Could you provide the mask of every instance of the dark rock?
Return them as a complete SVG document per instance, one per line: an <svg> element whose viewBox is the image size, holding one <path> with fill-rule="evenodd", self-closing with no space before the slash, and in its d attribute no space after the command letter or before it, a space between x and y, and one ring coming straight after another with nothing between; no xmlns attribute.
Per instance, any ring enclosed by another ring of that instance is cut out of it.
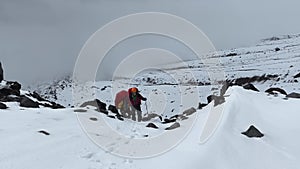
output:
<svg viewBox="0 0 300 169"><path fill-rule="evenodd" d="M183 115L189 116L193 114L197 111L193 106L192 108L188 109L183 112Z"/></svg>
<svg viewBox="0 0 300 169"><path fill-rule="evenodd" d="M208 105L206 104L199 103L198 108L199 109L201 109L205 107L206 106Z"/></svg>
<svg viewBox="0 0 300 169"><path fill-rule="evenodd" d="M214 106L217 106L224 103L225 102L225 98L222 96L211 95L207 97L208 104L214 100Z"/></svg>
<svg viewBox="0 0 300 169"><path fill-rule="evenodd" d="M295 78L300 78L300 73L298 73L298 74L293 77Z"/></svg>
<svg viewBox="0 0 300 169"><path fill-rule="evenodd" d="M34 92L29 94L29 96L30 96L37 99L39 101L47 101L47 100L41 97L38 93L34 91Z"/></svg>
<svg viewBox="0 0 300 169"><path fill-rule="evenodd" d="M116 117L112 115L108 115L107 117L114 119L116 118Z"/></svg>
<svg viewBox="0 0 300 169"><path fill-rule="evenodd" d="M97 104L98 111L104 113L104 114L108 114L108 112L106 108L106 104L97 99L95 100Z"/></svg>
<svg viewBox="0 0 300 169"><path fill-rule="evenodd" d="M0 109L7 109L7 108L6 104L0 102Z"/></svg>
<svg viewBox="0 0 300 169"><path fill-rule="evenodd" d="M91 117L90 120L93 121L98 121L98 119L94 117Z"/></svg>
<svg viewBox="0 0 300 169"><path fill-rule="evenodd" d="M147 114L144 118L143 116L142 121L150 121L152 119L157 118L161 119L159 120L162 121L162 117L159 115L154 113L151 113Z"/></svg>
<svg viewBox="0 0 300 169"><path fill-rule="evenodd" d="M7 84L9 88L16 91L20 91L21 89L21 84L17 82L8 81Z"/></svg>
<svg viewBox="0 0 300 169"><path fill-rule="evenodd" d="M259 90L252 84L250 83L243 86L243 88L247 90L250 90L259 92Z"/></svg>
<svg viewBox="0 0 300 169"><path fill-rule="evenodd" d="M275 50L276 52L282 50L280 48L276 47Z"/></svg>
<svg viewBox="0 0 300 169"><path fill-rule="evenodd" d="M108 110L109 110L113 113L115 114L119 114L118 109L114 106L113 105L109 105Z"/></svg>
<svg viewBox="0 0 300 169"><path fill-rule="evenodd" d="M175 115L169 118L172 119L181 120L185 120L189 118L182 114L180 115Z"/></svg>
<svg viewBox="0 0 300 169"><path fill-rule="evenodd" d="M96 99L92 101L88 101L86 102L81 105L80 106L80 107L84 107L89 106L87 105L93 106L97 108L96 110L105 114L108 115L108 112L106 108L106 104L97 99Z"/></svg>
<svg viewBox="0 0 300 169"><path fill-rule="evenodd" d="M84 109L75 109L74 112L80 113L84 113L88 111Z"/></svg>
<svg viewBox="0 0 300 169"><path fill-rule="evenodd" d="M39 108L39 103L35 102L29 98L25 96L21 96L20 102L20 106L22 107L33 108Z"/></svg>
<svg viewBox="0 0 300 169"><path fill-rule="evenodd" d="M84 103L80 105L80 107L84 107L91 106L98 108L98 106L96 100L92 100L94 101L90 101L84 102Z"/></svg>
<svg viewBox="0 0 300 169"><path fill-rule="evenodd" d="M273 79L277 80L279 76L280 75L267 75L265 74L261 76L246 77L238 78L232 81L233 86L234 85L243 86L243 85L255 82L264 82L268 80L275 80Z"/></svg>
<svg viewBox="0 0 300 169"><path fill-rule="evenodd" d="M148 123L146 127L151 128L158 129L160 127L158 127L154 124L153 123L149 123L149 125Z"/></svg>
<svg viewBox="0 0 300 169"><path fill-rule="evenodd" d="M39 133L49 136L51 134L49 132L42 130L41 130L37 132L39 132Z"/></svg>
<svg viewBox="0 0 300 169"><path fill-rule="evenodd" d="M165 130L172 130L180 127L180 123L177 122L171 125L171 126L166 128Z"/></svg>
<svg viewBox="0 0 300 169"><path fill-rule="evenodd" d="M176 122L177 119L164 119L164 122L161 123L166 124Z"/></svg>
<svg viewBox="0 0 300 169"><path fill-rule="evenodd" d="M124 117L123 119L122 115L117 114L116 117L118 120L123 121L124 121Z"/></svg>
<svg viewBox="0 0 300 169"><path fill-rule="evenodd" d="M264 136L265 135L261 133L255 126L251 125L247 131L240 133L244 135L245 135L250 138L257 137L255 138L260 138Z"/></svg>
<svg viewBox="0 0 300 169"><path fill-rule="evenodd" d="M6 84L1 86L0 93L0 100L3 101L7 101L4 98L11 95L20 96L20 92L21 86L18 82L6 82Z"/></svg>
<svg viewBox="0 0 300 169"><path fill-rule="evenodd" d="M229 87L233 85L231 81L229 80L227 80L223 82L223 85L220 91L220 95L223 96L225 94Z"/></svg>
<svg viewBox="0 0 300 169"><path fill-rule="evenodd" d="M228 57L233 56L237 56L239 54L235 53L230 53L226 55Z"/></svg>
<svg viewBox="0 0 300 169"><path fill-rule="evenodd" d="M298 93L296 93L294 92L289 94L285 97L290 98L295 98L300 99L300 94Z"/></svg>
<svg viewBox="0 0 300 169"><path fill-rule="evenodd" d="M2 65L0 61L0 83L3 79L4 81L4 75Z"/></svg>
<svg viewBox="0 0 300 169"><path fill-rule="evenodd" d="M286 91L282 90L284 89L278 88L270 88L264 92L274 95L276 94L276 92L280 93L284 95L287 95Z"/></svg>

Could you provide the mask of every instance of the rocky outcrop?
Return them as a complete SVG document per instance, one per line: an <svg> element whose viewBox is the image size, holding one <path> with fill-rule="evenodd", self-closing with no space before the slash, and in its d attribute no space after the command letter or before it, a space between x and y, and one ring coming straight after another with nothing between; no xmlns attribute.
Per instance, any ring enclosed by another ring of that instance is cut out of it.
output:
<svg viewBox="0 0 300 169"><path fill-rule="evenodd" d="M20 106L22 107L33 108L39 108L39 103L34 101L29 98L25 96L21 96L20 102Z"/></svg>
<svg viewBox="0 0 300 169"><path fill-rule="evenodd" d="M158 127L154 124L153 123L149 123L149 125L148 123L146 127L148 128L152 128L157 129L160 127Z"/></svg>
<svg viewBox="0 0 300 169"><path fill-rule="evenodd" d="M3 79L4 81L4 74L1 62L0 63L0 83Z"/></svg>
<svg viewBox="0 0 300 169"><path fill-rule="evenodd" d="M243 88L247 90L250 90L258 92L260 91L252 84L250 83L243 86Z"/></svg>
<svg viewBox="0 0 300 169"><path fill-rule="evenodd" d="M165 130L173 130L180 127L180 123L177 122L171 125L171 126L166 128Z"/></svg>
<svg viewBox="0 0 300 169"><path fill-rule="evenodd" d="M278 93L285 95L287 95L286 91L280 88L269 88L269 89L265 91L267 93L272 95L276 95Z"/></svg>
<svg viewBox="0 0 300 169"><path fill-rule="evenodd" d="M207 97L207 100L208 104L213 101L214 101L214 106L217 106L224 103L225 102L225 98L222 96L211 95Z"/></svg>
<svg viewBox="0 0 300 169"><path fill-rule="evenodd" d="M54 102L51 102L45 99L40 96L35 92L32 93L28 92L25 94L21 95L21 84L17 82L12 82L3 80L0 85L0 101L3 102L19 102L21 107L35 108L39 108L41 106L47 107L55 109L60 108L64 108L63 106ZM36 100L38 101L33 101Z"/></svg>

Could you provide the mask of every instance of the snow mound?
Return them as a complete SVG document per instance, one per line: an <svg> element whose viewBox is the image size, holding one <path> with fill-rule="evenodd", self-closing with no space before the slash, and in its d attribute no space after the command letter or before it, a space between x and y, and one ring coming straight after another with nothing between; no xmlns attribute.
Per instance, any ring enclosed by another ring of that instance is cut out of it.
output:
<svg viewBox="0 0 300 169"><path fill-rule="evenodd" d="M204 168L215 169L254 169L265 168L280 169L284 168L295 169L299 168L300 150L299 144L300 140L299 132L300 128L298 120L300 117L299 109L300 99L286 99L284 95L278 95L278 97L244 89L241 87L234 86L229 88L225 95L226 102L219 106L223 106L223 116L212 137L204 144L199 143L201 132L205 125L211 110L214 106L210 104L202 109L192 116L196 118L196 122L192 129L185 139L171 150L153 158L139 159L131 159L114 156L98 147L93 143L81 129L76 117L80 113L74 113L74 109L66 108L68 109L55 110L47 108L34 109L24 108L20 108L17 103L8 103L10 109L6 110L1 110L0 127L0 138L6 138L0 140L1 149L0 156L0 168L9 168L13 169L28 168L32 169L49 168L56 168L89 169L96 168L107 169L112 168L133 169L144 168L142 169L164 168L183 169L187 168L192 169ZM248 138L240 133L248 129L252 125L256 126L265 136L261 138ZM149 133L149 130L156 130L144 127L140 132ZM113 125L125 122L115 120L109 125ZM94 114L90 117L89 114L84 114L89 118L99 115L93 110ZM177 130L184 128L185 124L183 123ZM90 120L91 124L96 121Z"/></svg>

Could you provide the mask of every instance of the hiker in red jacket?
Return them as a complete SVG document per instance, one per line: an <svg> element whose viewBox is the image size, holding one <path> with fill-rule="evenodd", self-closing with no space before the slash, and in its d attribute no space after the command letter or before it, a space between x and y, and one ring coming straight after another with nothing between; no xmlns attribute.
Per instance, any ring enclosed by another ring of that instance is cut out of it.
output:
<svg viewBox="0 0 300 169"><path fill-rule="evenodd" d="M136 113L137 115L137 120L140 122L142 119L141 102L142 100L144 101L148 100L142 96L139 92L139 90L135 87L128 89L129 98L131 105L132 109L131 113L132 117L132 120L136 121Z"/></svg>

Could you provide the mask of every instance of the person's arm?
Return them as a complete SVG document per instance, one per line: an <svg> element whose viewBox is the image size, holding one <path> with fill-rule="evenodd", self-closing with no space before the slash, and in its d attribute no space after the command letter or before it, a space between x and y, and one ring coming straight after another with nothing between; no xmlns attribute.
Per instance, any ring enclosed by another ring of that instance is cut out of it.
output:
<svg viewBox="0 0 300 169"><path fill-rule="evenodd" d="M138 94L140 99L144 101L148 100L147 99L147 98L144 97L140 94Z"/></svg>

